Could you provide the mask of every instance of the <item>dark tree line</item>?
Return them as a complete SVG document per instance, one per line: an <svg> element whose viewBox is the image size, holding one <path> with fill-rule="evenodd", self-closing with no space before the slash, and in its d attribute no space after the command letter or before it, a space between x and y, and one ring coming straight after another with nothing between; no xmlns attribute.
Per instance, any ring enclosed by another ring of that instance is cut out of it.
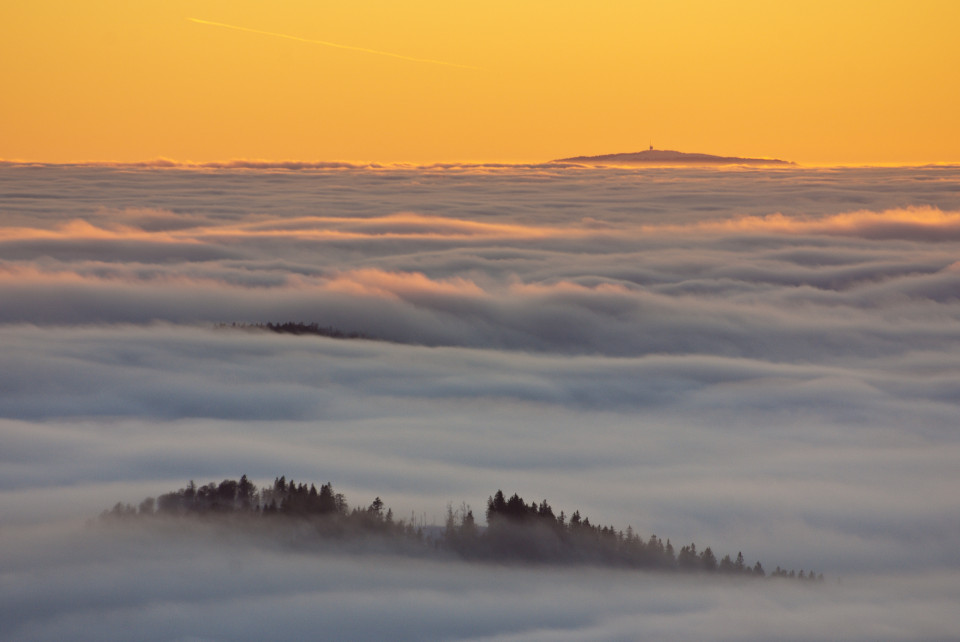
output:
<svg viewBox="0 0 960 642"><path fill-rule="evenodd" d="M260 523L283 524L285 519L312 524L318 537L381 537L449 551L465 559L551 563L584 563L652 570L713 573L759 577L767 575L761 563L747 564L742 553L718 559L709 546L698 552L695 543L683 546L677 551L669 539L665 542L655 535L645 539L628 526L625 532L606 525L595 525L577 511L568 517L562 510L558 515L545 500L528 504L516 493L507 499L501 490L487 500L486 527L478 525L470 507L464 504L457 511L448 505L445 527L434 537L425 535L423 523L395 519L392 512L378 496L368 506L350 508L343 494L336 492L330 483L320 485L290 482L283 476L275 479L272 485L259 489L243 475L239 480L227 480L198 487L193 481L179 490L144 500L136 507L119 503L100 515L104 519L148 517L160 515L217 517L226 515L254 519ZM821 581L824 577L813 572L785 570L778 567L769 576Z"/></svg>
<svg viewBox="0 0 960 642"><path fill-rule="evenodd" d="M322 484L319 489L313 484L298 483L283 476L276 478L272 485L259 489L244 474L240 480L227 480L198 487L192 480L184 488L142 501L136 509L133 505L119 503L101 514L102 519L161 516L214 518L227 515L237 518L249 518L267 522L293 519L312 522L319 535L348 535L358 533L401 536L415 540L423 538L422 528L414 527L415 520L395 520L392 512L378 496L369 506L350 508L343 494L335 491L331 483Z"/></svg>
<svg viewBox="0 0 960 642"><path fill-rule="evenodd" d="M331 326L321 326L317 323L290 322L278 323L234 323L229 324L223 323L217 324L216 328L221 329L226 328L269 331L280 334L307 335L313 335L341 339L372 339L372 337L360 332L346 332Z"/></svg>

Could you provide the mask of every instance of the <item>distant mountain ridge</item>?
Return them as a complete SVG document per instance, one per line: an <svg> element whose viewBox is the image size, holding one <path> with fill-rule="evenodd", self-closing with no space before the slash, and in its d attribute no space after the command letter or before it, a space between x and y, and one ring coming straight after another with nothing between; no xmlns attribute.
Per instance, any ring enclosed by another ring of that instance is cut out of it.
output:
<svg viewBox="0 0 960 642"><path fill-rule="evenodd" d="M558 159L550 162L561 162L595 164L650 164L673 165L794 165L794 162L775 159L731 157L721 156L699 153L687 153L670 150L656 150L652 148L639 152L611 154L592 156L581 156Z"/></svg>

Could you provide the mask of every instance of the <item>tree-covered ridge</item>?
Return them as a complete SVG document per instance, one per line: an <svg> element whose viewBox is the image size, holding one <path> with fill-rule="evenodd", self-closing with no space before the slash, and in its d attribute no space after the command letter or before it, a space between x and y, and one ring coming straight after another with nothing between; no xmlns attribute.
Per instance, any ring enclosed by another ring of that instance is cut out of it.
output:
<svg viewBox="0 0 960 642"><path fill-rule="evenodd" d="M248 518L262 524L307 523L317 538L362 538L374 536L414 545L424 550L444 550L470 560L506 562L577 563L666 571L718 573L756 577L768 575L759 561L748 566L741 552L718 559L709 546L698 552L694 542L676 549L668 538L665 542L653 534L646 540L629 526L624 532L611 526L595 525L576 511L568 517L563 510L556 514L547 501L527 503L516 493L507 499L501 490L487 499L486 528L478 525L471 509L465 504L456 510L448 506L445 527L425 534L425 524L411 516L410 520L397 519L378 496L368 506L350 508L344 495L335 491L331 483L321 485L298 483L280 476L270 486L259 489L244 475L239 479L198 486L192 481L184 488L142 501L138 507L120 503L100 514L103 520L146 519L158 516L218 518L224 516ZM821 581L824 577L813 572L782 570L779 566L769 575Z"/></svg>
<svg viewBox="0 0 960 642"><path fill-rule="evenodd" d="M236 329L269 331L280 334L311 335L342 339L371 339L375 338L360 332L346 332L332 326L321 326L317 323L289 322L277 323L270 322L264 323L220 323L214 326L218 329Z"/></svg>

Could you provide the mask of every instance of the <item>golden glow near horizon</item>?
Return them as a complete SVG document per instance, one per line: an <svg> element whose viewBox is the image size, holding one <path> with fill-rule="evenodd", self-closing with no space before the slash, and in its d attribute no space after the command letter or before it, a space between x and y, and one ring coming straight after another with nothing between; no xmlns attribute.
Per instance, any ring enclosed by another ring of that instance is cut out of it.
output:
<svg viewBox="0 0 960 642"><path fill-rule="evenodd" d="M5 98L0 103L0 158L45 161L178 159L204 161L238 158L433 162L446 161L540 161L567 156L639 151L647 146L724 155L777 157L804 163L916 163L960 161L960 38L960 1L748 2L610 0L593 3L565 0L412 1L400 4L392 0L241 2L234 0L9 0L0 6L0 71Z"/></svg>

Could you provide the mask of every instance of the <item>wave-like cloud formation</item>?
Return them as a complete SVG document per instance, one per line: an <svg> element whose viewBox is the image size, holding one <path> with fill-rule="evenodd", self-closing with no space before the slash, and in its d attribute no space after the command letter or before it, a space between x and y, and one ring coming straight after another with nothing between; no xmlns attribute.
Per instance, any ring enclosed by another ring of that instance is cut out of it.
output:
<svg viewBox="0 0 960 642"><path fill-rule="evenodd" d="M960 240L960 212L942 212L934 207L900 209L881 212L860 211L840 214L816 219L787 217L780 214L758 217L746 217L706 226L734 232L781 234L833 235L878 240L912 240L924 242L954 241Z"/></svg>
<svg viewBox="0 0 960 642"><path fill-rule="evenodd" d="M684 225L604 220L591 217L547 223L403 213L374 216L310 215L283 217L255 214L220 220L156 209L102 210L89 217L43 226L11 226L0 230L0 245L7 260L0 264L0 292L7 304L0 312L0 321L54 324L171 321L180 323L314 321L398 342L619 355L698 353L789 359L815 355L889 353L956 345L960 280L955 244L960 237L960 213L927 207L816 216L765 215L701 220Z"/></svg>
<svg viewBox="0 0 960 642"><path fill-rule="evenodd" d="M322 621L345 636L406 638L611 639L646 637L768 639L788 630L804 639L943 639L960 627L954 606L960 594L956 460L960 453L960 173L957 168L600 170L534 166L364 167L350 165L38 166L0 165L0 616L7 639L62 639L66 630L108 640L129 624L158 638L259 636L282 629L290 638ZM468 501L476 510L498 488L582 510L599 521L718 546L743 546L747 558L824 571L829 581L820 589L677 581L592 570L486 570L386 557L307 555L243 538L213 545L199 533L86 532L77 524L118 500L131 502L197 481L242 475L267 484L276 473L331 482L362 504L378 495L398 511L441 523L446 502ZM381 340L348 341L213 327L232 322L311 321ZM375 623L343 615L361 608L387 614Z"/></svg>
<svg viewBox="0 0 960 642"><path fill-rule="evenodd" d="M84 219L70 220L51 229L14 227L0 229L0 243L24 240L52 240L133 239L160 242L201 242L205 239L260 238L288 237L292 239L320 240L419 239L455 243L473 240L510 242L515 241L582 239L613 240L633 236L637 242L647 235L672 237L697 234L718 237L726 235L779 235L844 236L879 240L954 241L960 239L960 212L946 212L927 207L890 210L880 212L860 211L821 217L789 217L779 214L740 217L721 221L707 221L684 226L633 224L610 225L589 217L565 226L529 225L500 222L489 222L414 213L401 213L362 218L326 216L306 216L278 219L256 218L238 223L203 226L169 211L157 210L112 212L116 218L103 220L100 227ZM172 230L150 229L156 220L165 220Z"/></svg>

